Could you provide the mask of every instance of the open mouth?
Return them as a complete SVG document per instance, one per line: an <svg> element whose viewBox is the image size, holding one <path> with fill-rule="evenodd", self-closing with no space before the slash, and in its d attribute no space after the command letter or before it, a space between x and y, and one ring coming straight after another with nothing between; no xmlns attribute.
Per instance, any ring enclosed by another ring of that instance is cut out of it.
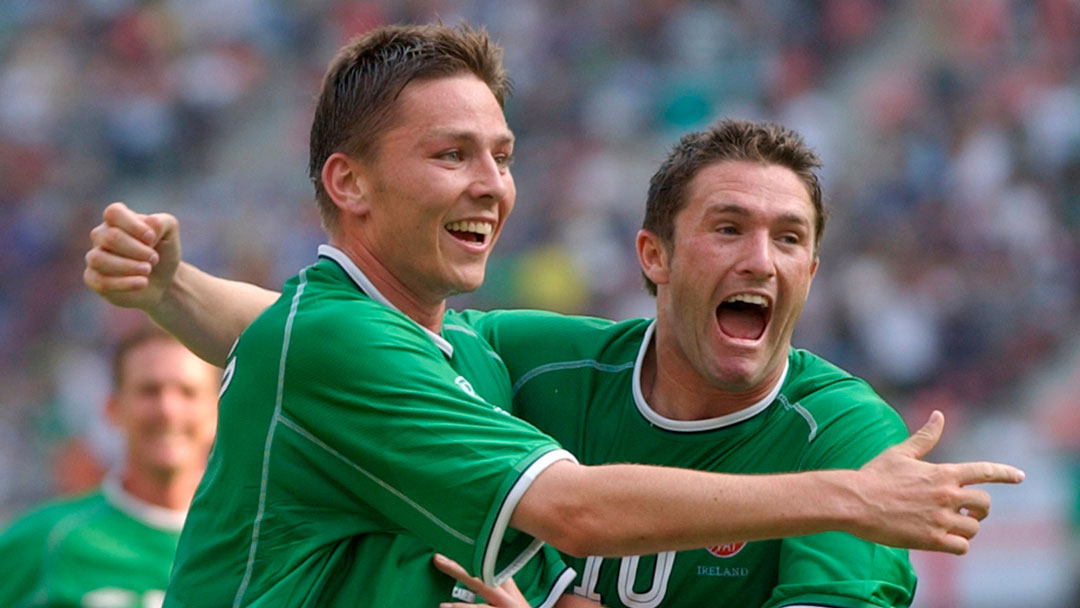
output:
<svg viewBox="0 0 1080 608"><path fill-rule="evenodd" d="M446 224L445 228L454 238L468 243L479 244L485 244L493 231L493 224L487 222L467 221L457 221Z"/></svg>
<svg viewBox="0 0 1080 608"><path fill-rule="evenodd" d="M757 340L763 335L770 317L770 309L769 302L764 296L749 294L736 294L724 300L717 308L716 313L719 326L722 332L729 337L746 340Z"/></svg>

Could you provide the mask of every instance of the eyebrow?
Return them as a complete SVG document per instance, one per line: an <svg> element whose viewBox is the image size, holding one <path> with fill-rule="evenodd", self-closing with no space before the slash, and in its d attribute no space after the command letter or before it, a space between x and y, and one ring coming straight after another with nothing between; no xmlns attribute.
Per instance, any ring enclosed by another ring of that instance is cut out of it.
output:
<svg viewBox="0 0 1080 608"><path fill-rule="evenodd" d="M749 216L750 212L746 207L733 203L726 203L726 204L710 206L705 213L706 218L728 214L732 214L742 216ZM777 218L781 223L802 225L809 227L813 223L800 215L792 213L785 213Z"/></svg>
<svg viewBox="0 0 1080 608"><path fill-rule="evenodd" d="M479 139L475 131L450 127L437 127L431 131L425 140L444 138L455 140L477 140ZM511 131L507 130L504 134L497 136L495 140L495 145L513 145L515 141L515 136Z"/></svg>

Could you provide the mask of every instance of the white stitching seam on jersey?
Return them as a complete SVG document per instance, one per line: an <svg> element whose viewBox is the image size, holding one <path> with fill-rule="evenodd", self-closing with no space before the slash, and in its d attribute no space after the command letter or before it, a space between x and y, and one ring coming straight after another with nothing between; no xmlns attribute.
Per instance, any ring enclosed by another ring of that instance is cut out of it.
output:
<svg viewBox="0 0 1080 608"><path fill-rule="evenodd" d="M268 429L264 449L258 506L256 516L253 522L252 539L244 576L234 598L233 607L237 608L241 604L252 574L258 541L261 521L264 515L269 471L269 458L279 416L282 408L284 376L287 355L293 321L297 310L300 298L306 286L306 277L307 267L300 272L298 284L285 325L276 391L274 415L271 420Z"/></svg>
<svg viewBox="0 0 1080 608"><path fill-rule="evenodd" d="M350 460L344 455L334 449L297 423L279 412L278 417L283 424L314 444L356 470L397 497L422 514L438 526L459 540L471 546L475 544L475 540L456 530L401 492L362 467Z"/></svg>
<svg viewBox="0 0 1080 608"><path fill-rule="evenodd" d="M478 337L478 335L475 331L470 328L460 325L448 323L443 325L443 329L460 331L469 335L473 337Z"/></svg>
<svg viewBox="0 0 1080 608"><path fill-rule="evenodd" d="M601 363L595 360L587 360L569 361L549 363L535 368L522 375L515 383L512 389L512 394L516 396L517 393L523 385L537 376L547 372L571 369L577 369L585 367L591 367L602 372L618 372L633 368L635 364L635 360L621 364L611 364Z"/></svg>
<svg viewBox="0 0 1080 608"><path fill-rule="evenodd" d="M460 325L447 323L442 326L444 330L458 331L475 338L480 339L478 334L470 328ZM502 362L501 356L493 350L487 346L486 342L482 342L481 346L483 347L487 354L498 361Z"/></svg>
<svg viewBox="0 0 1080 608"><path fill-rule="evenodd" d="M810 428L810 432L806 442L811 442L816 436L818 426L812 414L799 403L790 403L786 396L781 393L778 398L785 408L789 410L794 410L804 418Z"/></svg>

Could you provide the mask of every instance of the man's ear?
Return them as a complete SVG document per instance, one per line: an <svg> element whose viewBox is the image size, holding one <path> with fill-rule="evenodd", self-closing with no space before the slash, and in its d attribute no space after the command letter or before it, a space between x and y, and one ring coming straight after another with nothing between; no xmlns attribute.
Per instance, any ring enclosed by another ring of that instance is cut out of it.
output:
<svg viewBox="0 0 1080 608"><path fill-rule="evenodd" d="M121 410L122 406L115 392L106 399L103 409L107 420L112 426L118 427L122 425L121 414Z"/></svg>
<svg viewBox="0 0 1080 608"><path fill-rule="evenodd" d="M817 270L819 265L819 257L815 255L810 267L809 280L806 287L806 294L804 294L804 301L809 295L812 286L813 280L816 275Z"/></svg>
<svg viewBox="0 0 1080 608"><path fill-rule="evenodd" d="M643 229L638 231L636 239L636 246L639 263L645 276L657 285L666 284L669 279L669 257L668 252L657 235L648 230Z"/></svg>
<svg viewBox="0 0 1080 608"><path fill-rule="evenodd" d="M321 177L323 186L329 197L343 214L362 215L368 213L370 200L368 194L370 188L368 174L363 163L341 152L335 152L328 157L322 168Z"/></svg>

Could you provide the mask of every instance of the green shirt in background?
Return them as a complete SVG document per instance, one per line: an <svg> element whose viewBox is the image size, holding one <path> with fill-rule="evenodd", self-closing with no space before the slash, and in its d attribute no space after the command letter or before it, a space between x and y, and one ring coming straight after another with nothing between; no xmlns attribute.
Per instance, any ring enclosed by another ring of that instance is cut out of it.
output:
<svg viewBox="0 0 1080 608"><path fill-rule="evenodd" d="M584 464L631 462L740 474L772 473L835 468L857 468L908 435L900 416L864 382L807 351L792 349L782 384L761 402L728 416L707 420L682 421L664 418L648 407L640 388L640 364L655 327L651 320L634 320L621 323L532 311L469 312L463 316L490 342L506 364L513 382L515 413L558 440ZM778 540L742 543L642 557L569 559L579 574L572 591L610 608L835 606L844 608L909 606L917 582L906 551L869 543L840 532Z"/></svg>
<svg viewBox="0 0 1080 608"><path fill-rule="evenodd" d="M161 606L184 514L145 503L125 493L113 477L97 491L80 497L50 502L16 519L0 537L0 606L7 608L40 607L149 608Z"/></svg>

